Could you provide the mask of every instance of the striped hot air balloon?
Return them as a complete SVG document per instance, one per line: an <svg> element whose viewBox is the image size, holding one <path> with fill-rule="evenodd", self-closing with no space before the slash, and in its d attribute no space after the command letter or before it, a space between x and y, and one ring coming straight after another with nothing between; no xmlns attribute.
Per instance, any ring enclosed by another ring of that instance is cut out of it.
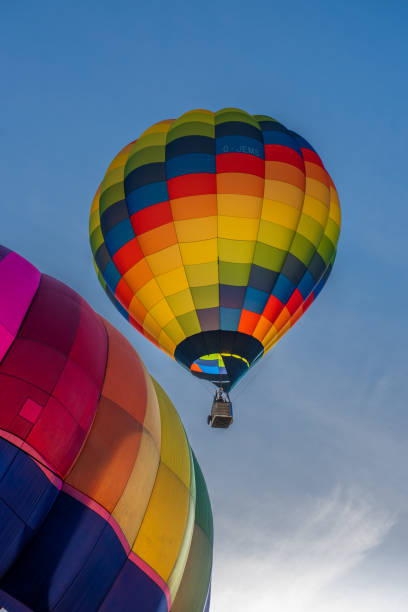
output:
<svg viewBox="0 0 408 612"><path fill-rule="evenodd" d="M161 121L149 128L135 141L127 145L112 161L93 201L90 218L90 240L99 280L117 307L136 329L194 374L229 390L298 320L318 295L332 270L340 228L340 207L335 187L318 154L306 140L267 115L250 115L239 109L227 108L216 112L193 110L174 120Z"/></svg>
<svg viewBox="0 0 408 612"><path fill-rule="evenodd" d="M211 508L205 482L174 406L160 386L152 380L134 349L117 330L95 313L81 297L64 284L40 272L25 259L0 246L0 604L9 612L87 612L100 611L200 612L208 610L213 538Z"/></svg>

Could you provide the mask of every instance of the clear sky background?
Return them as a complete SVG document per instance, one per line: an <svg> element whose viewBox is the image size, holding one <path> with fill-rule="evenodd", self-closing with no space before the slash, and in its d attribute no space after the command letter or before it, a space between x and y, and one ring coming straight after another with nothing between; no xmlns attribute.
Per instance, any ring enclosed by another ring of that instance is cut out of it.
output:
<svg viewBox="0 0 408 612"><path fill-rule="evenodd" d="M203 469L212 501L215 527L212 612L405 612L408 608L408 494L407 327L408 273L404 258L407 247L407 120L408 4L403 0L286 1L184 0L140 2L124 0L12 2L0 1L0 75L1 209L0 242L24 255L42 270L68 283L126 335L175 403ZM218 109L234 105L255 114L269 114L310 141L322 157L338 188L344 216L338 256L330 281L306 315L244 380L233 395L236 421L229 431L209 430L205 422L212 396L203 386L140 336L114 309L99 286L92 267L88 238L88 214L92 198L110 160L123 146L156 121L177 116L193 108Z"/></svg>

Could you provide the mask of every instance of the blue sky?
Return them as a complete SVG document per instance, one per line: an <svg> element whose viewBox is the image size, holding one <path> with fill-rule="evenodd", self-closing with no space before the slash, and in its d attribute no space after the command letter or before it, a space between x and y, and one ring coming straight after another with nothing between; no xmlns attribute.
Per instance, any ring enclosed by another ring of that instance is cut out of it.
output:
<svg viewBox="0 0 408 612"><path fill-rule="evenodd" d="M70 284L128 337L153 373L168 391L180 413L205 474L213 504L216 533L212 611L295 612L402 612L407 610L408 470L406 390L408 336L404 319L408 296L406 263L407 191L406 186L408 5L403 1L311 2L236 1L112 2L2 2L0 74L2 84L0 133L2 151L0 173L2 195L0 241L32 260L40 269ZM108 164L119 149L153 123L198 107L216 110L227 105L273 116L308 139L321 155L338 188L344 214L337 261L330 281L308 313L237 389L234 398L236 421L229 432L208 431L205 421L211 394L130 328L105 298L93 271L88 240L88 216L91 200Z"/></svg>

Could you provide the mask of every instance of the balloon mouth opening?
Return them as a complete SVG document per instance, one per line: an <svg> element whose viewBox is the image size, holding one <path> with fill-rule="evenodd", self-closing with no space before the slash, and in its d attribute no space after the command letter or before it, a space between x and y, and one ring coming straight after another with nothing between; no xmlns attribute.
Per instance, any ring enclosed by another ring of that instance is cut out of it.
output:
<svg viewBox="0 0 408 612"><path fill-rule="evenodd" d="M241 360L249 369L249 361L240 356L226 353L213 353L215 354L204 355L193 362L190 367L190 370L194 373L214 374L221 375L228 375L225 357Z"/></svg>
<svg viewBox="0 0 408 612"><path fill-rule="evenodd" d="M248 360L236 354L222 353L214 353L201 356L192 363L189 370L196 376L208 380L218 386L223 386L226 390L230 388L235 377L231 373L238 366L242 373L248 370L250 366Z"/></svg>
<svg viewBox="0 0 408 612"><path fill-rule="evenodd" d="M186 338L177 346L174 355L175 359L191 373L198 378L206 380L218 386L222 386L225 391L230 391L248 371L255 361L263 355L263 345L255 337L237 331L223 330L208 330Z"/></svg>

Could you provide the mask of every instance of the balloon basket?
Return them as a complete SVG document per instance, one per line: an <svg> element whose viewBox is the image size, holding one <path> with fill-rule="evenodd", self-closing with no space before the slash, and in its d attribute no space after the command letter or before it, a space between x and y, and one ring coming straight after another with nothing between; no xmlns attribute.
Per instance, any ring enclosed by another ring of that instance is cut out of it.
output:
<svg viewBox="0 0 408 612"><path fill-rule="evenodd" d="M228 394L224 393L222 388L215 393L214 399L210 413L207 418L207 423L213 428L228 428L232 424L233 420L232 404L229 398Z"/></svg>

